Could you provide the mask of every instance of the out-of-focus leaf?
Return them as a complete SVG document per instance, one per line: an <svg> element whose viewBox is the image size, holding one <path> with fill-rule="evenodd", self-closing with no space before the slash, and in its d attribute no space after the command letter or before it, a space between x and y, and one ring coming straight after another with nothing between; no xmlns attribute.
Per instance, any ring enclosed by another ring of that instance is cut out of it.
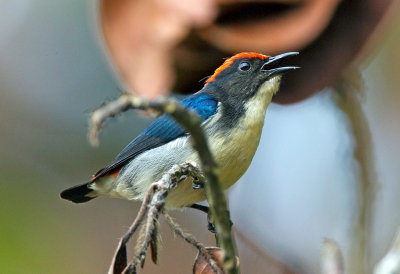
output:
<svg viewBox="0 0 400 274"><path fill-rule="evenodd" d="M217 270L214 270L207 259L203 257L200 253L198 253L193 268L193 274L223 274L224 272L218 268ZM206 248L210 254L217 264L219 266L223 265L222 258L222 251L220 248L214 247L210 247ZM240 258L236 257L237 264L239 267L239 259Z"/></svg>

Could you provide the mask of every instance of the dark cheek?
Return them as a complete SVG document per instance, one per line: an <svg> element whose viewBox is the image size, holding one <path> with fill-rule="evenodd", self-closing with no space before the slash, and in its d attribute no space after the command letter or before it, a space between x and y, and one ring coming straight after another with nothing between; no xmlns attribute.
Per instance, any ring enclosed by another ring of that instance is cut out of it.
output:
<svg viewBox="0 0 400 274"><path fill-rule="evenodd" d="M250 89L249 94L250 92L253 96L256 93L260 85L260 79L255 79L255 81L252 81L249 87L249 91Z"/></svg>

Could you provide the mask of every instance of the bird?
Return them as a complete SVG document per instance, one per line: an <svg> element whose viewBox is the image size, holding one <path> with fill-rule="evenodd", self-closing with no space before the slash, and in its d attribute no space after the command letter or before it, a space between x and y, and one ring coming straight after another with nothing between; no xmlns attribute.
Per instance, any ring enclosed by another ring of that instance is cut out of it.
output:
<svg viewBox="0 0 400 274"><path fill-rule="evenodd" d="M225 60L206 81L202 89L180 101L185 107L197 113L202 120L201 126L208 140L208 144L218 166L218 177L222 188L226 189L238 181L248 168L258 147L264 123L267 108L271 101L274 94L278 92L282 76L286 72L296 70L298 66L281 66L282 61L287 58L298 54L298 52L288 52L273 56L252 52L241 52ZM67 189L60 193L61 198L77 203L83 203L98 197L102 196L132 200L143 200L150 185L158 180L175 165L187 162L192 162L200 164L197 152L191 147L190 134L182 127L168 114L162 114L124 148L109 165L97 172L88 182ZM165 209L173 209L189 207L207 211L207 207L197 204L206 199L204 188L196 187L193 183L193 178L188 177L179 182L170 192L166 199Z"/></svg>

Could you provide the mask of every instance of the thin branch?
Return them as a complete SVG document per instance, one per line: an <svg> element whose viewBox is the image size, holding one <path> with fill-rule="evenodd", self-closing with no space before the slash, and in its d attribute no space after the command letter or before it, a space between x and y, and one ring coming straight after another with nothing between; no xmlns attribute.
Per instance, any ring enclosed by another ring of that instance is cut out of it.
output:
<svg viewBox="0 0 400 274"><path fill-rule="evenodd" d="M150 186L142 203L141 207L135 220L128 231L120 241L109 271L111 273L135 273L136 267L140 262L143 266L145 256L149 245L154 244L155 252L157 248L158 224L158 217L163 211L166 197L167 197L169 190L176 186L183 176L202 177L201 173L194 163L184 163L180 165L175 165L158 181ZM127 258L126 245L136 230L143 222L146 216L146 220L139 235L136 255L132 262L127 267Z"/></svg>
<svg viewBox="0 0 400 274"><path fill-rule="evenodd" d="M147 211L147 207L154 192L154 190L159 186L156 184L152 184L149 188L143 201L139 211L133 223L129 228L127 233L122 237L120 241L116 252L113 259L109 272L114 273L121 273L125 268L127 264L127 256L126 245L139 226L142 222L144 218Z"/></svg>
<svg viewBox="0 0 400 274"><path fill-rule="evenodd" d="M127 267L122 273L131 273L129 272L131 269L135 269L139 263L143 267L147 251L152 241L152 236L156 227L158 218L161 210L162 210L165 203L165 198L168 192L168 187L161 187L154 195L151 203L148 210L147 218L139 237L136 255L134 259Z"/></svg>
<svg viewBox="0 0 400 274"><path fill-rule="evenodd" d="M350 272L360 274L367 273L367 264L369 257L371 230L371 224L373 209L373 205L375 189L376 175L373 159L373 148L372 139L367 119L361 105L360 99L363 89L363 82L361 76L358 71L352 71L347 74L345 79L341 81L336 89L338 92L338 105L347 116L350 124L354 140L354 159L359 163L360 173L358 195L358 217L355 231L355 235L352 246L352 254Z"/></svg>
<svg viewBox="0 0 400 274"><path fill-rule="evenodd" d="M189 233L184 232L181 227L177 224L169 214L165 213L164 212L164 216L166 220L172 231L183 239L188 243L196 248L199 252L208 262L212 268L217 274L218 270L222 268L222 266L218 265L216 260L213 259L211 255L203 244L202 244L195 239L194 236Z"/></svg>
<svg viewBox="0 0 400 274"><path fill-rule="evenodd" d="M95 145L98 141L97 136L105 120L109 117L131 108L136 108L145 110L150 109L169 114L182 126L191 134L191 138L192 145L199 155L201 163L201 169L206 179L205 190L211 213L215 222L217 234L223 253L224 270L228 273L239 273L236 265L234 244L231 229L229 214L225 197L218 180L218 171L216 163L211 153L205 136L201 128L201 120L195 112L187 109L177 101L172 99L162 99L151 101L136 96L132 94L123 94L120 98L111 102L95 111L90 119L89 138Z"/></svg>
<svg viewBox="0 0 400 274"><path fill-rule="evenodd" d="M186 163L179 165L175 165L156 183L157 189L154 194L148 207L148 211L146 221L139 236L136 254L135 258L122 273L130 273L131 270L136 270L137 265L139 264L143 267L145 257L148 249L152 242L154 238L153 235L158 233L156 233L159 215L163 213L166 198L170 189L172 189L180 180L183 175L188 175L194 177L199 176L200 171L190 163Z"/></svg>

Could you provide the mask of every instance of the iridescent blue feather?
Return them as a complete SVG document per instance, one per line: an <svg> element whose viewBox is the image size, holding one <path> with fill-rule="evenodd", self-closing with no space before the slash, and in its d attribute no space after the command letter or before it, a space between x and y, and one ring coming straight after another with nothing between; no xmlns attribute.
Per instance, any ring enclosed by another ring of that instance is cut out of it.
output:
<svg viewBox="0 0 400 274"><path fill-rule="evenodd" d="M168 114L163 114L152 123L138 136L126 146L110 165L109 165L95 174L95 179L110 173L120 168L140 154L153 148L160 146L176 139L188 133ZM190 109L194 110L204 121L208 119L216 113L218 108L218 99L203 92L199 92L182 100L181 103Z"/></svg>

